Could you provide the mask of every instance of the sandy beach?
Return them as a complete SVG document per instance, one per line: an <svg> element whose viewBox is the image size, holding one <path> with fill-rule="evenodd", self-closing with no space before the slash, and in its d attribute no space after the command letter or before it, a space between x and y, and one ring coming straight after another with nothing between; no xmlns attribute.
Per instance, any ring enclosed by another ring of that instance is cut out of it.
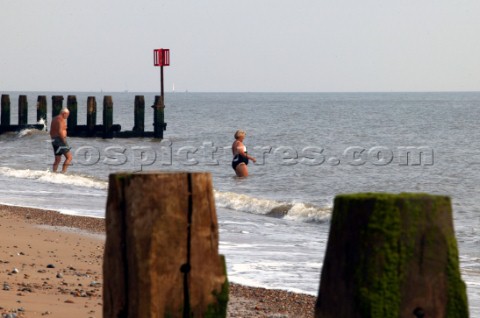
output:
<svg viewBox="0 0 480 318"><path fill-rule="evenodd" d="M102 261L105 237L104 226L104 219L66 215L51 211L0 205L0 271L1 275L0 310L2 317L16 317L7 315L12 312L18 317L47 317L51 318L102 317ZM248 287L231 283L230 288L230 299L228 307L228 317L313 317L315 296L299 294L278 290Z"/></svg>

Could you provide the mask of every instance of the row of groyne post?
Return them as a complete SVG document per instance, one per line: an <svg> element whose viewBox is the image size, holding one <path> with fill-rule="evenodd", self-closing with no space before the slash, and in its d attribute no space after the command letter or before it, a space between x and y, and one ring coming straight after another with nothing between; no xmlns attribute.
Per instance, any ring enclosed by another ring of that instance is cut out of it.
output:
<svg viewBox="0 0 480 318"><path fill-rule="evenodd" d="M163 131L166 130L166 124L164 120L164 106L159 95L155 96L155 100L152 106L153 110L153 131L145 131L145 99L143 95L136 95L134 100L133 109L133 114L134 123L131 131L121 131L121 125L113 123L113 117L114 105L112 96L103 96L102 124L97 124L97 101L95 96L88 96L86 104L86 125L78 125L78 103L75 95L67 95L66 107L70 113L67 124L67 134L71 137L93 137L112 138L116 137L120 138L141 137L163 138ZM47 95L38 95L36 106L36 115L37 122L34 124L28 124L28 106L27 95L19 95L18 100L18 124L11 124L11 102L9 94L1 94L1 110L0 133L10 132L30 128L42 130L45 126L39 122L47 122ZM51 114L52 118L58 115L64 106L64 96L58 95L51 96Z"/></svg>
<svg viewBox="0 0 480 318"><path fill-rule="evenodd" d="M103 317L226 317L229 297L229 287L224 257L218 253L219 227L216 215L212 181L209 173L173 172L137 174L120 173L110 175L106 214L106 240L103 267ZM426 318L431 317L469 317L466 286L461 277L457 244L453 226L451 202L450 197L421 193L362 193L335 196L330 229L315 308L310 317L348 318L367 317L377 318L394 317Z"/></svg>

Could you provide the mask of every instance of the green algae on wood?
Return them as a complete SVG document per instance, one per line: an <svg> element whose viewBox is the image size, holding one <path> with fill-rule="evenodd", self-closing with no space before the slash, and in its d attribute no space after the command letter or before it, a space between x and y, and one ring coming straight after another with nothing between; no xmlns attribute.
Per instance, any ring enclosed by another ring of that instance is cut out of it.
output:
<svg viewBox="0 0 480 318"><path fill-rule="evenodd" d="M227 317L227 309L229 298L229 282L227 277L227 273L226 260L224 255L219 255L221 262L223 265L223 272L225 276L225 280L221 287L221 291L219 293L215 292L212 293L217 302L209 305L205 314L205 318L212 318Z"/></svg>
<svg viewBox="0 0 480 318"><path fill-rule="evenodd" d="M316 306L316 317L415 317L413 313L423 311L426 317L468 317L468 310L465 285L461 279L458 262L458 253L453 226L450 198L443 196L436 196L420 193L387 194L383 193L363 193L359 194L339 195L335 199L328 244L322 272L319 294Z"/></svg>

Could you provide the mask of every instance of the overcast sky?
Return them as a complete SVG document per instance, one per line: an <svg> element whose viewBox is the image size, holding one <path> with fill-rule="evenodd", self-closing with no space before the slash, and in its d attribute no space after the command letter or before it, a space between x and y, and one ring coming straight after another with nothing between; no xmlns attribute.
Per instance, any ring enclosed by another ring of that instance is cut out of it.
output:
<svg viewBox="0 0 480 318"><path fill-rule="evenodd" d="M374 0L254 0L231 1L227 0L131 0L86 0L78 1L56 0L1 0L0 12L0 91L123 91L150 92L159 90L159 69L153 66L153 48L167 48L171 49L171 66L165 68L165 91L171 91L174 83L176 91L207 92L325 92L394 91L480 91L480 0L408 0L396 1Z"/></svg>

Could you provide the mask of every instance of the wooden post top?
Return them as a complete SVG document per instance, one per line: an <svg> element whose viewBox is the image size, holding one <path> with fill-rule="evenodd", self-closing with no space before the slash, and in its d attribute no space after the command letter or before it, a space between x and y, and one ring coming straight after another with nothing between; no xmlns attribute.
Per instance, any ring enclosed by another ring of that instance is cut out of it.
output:
<svg viewBox="0 0 480 318"><path fill-rule="evenodd" d="M316 305L316 317L421 317L468 317L468 310L465 285L460 274L457 244L453 224L451 201L448 196L419 193L361 193L355 194L339 195L335 198L327 247L322 269L319 293Z"/></svg>

